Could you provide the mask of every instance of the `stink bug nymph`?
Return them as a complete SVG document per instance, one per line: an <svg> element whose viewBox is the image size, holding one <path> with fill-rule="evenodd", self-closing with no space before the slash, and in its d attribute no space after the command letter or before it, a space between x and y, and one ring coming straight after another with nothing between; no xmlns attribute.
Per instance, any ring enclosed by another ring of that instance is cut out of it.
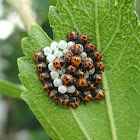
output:
<svg viewBox="0 0 140 140"><path fill-rule="evenodd" d="M75 55L76 55L80 54L81 48L80 50L80 46L76 44L75 46L75 44L71 46L70 51Z"/></svg>
<svg viewBox="0 0 140 140"><path fill-rule="evenodd" d="M94 61L98 61L101 60L102 56L101 52L97 51L93 51L95 52L91 53L91 57Z"/></svg>
<svg viewBox="0 0 140 140"><path fill-rule="evenodd" d="M46 92L50 92L53 88L53 84L51 83L45 83L43 87Z"/></svg>
<svg viewBox="0 0 140 140"><path fill-rule="evenodd" d="M47 66L43 61L42 63L38 63L37 66L37 71L40 72L46 72L47 68Z"/></svg>
<svg viewBox="0 0 140 140"><path fill-rule="evenodd" d="M71 62L72 60L72 64L74 67L78 67L81 63L81 57L77 55L75 55L73 56Z"/></svg>
<svg viewBox="0 0 140 140"><path fill-rule="evenodd" d="M68 95L64 94L62 94L61 96L60 94L59 101L59 102L61 105L68 106L70 101L70 97Z"/></svg>
<svg viewBox="0 0 140 140"><path fill-rule="evenodd" d="M87 102L91 101L92 97L91 92L90 91L86 91L82 93L82 97L85 102Z"/></svg>
<svg viewBox="0 0 140 140"><path fill-rule="evenodd" d="M103 62L104 61L100 61L96 63L95 66L95 70L98 71L104 71L105 65Z"/></svg>
<svg viewBox="0 0 140 140"><path fill-rule="evenodd" d="M84 45L89 41L89 39L88 35L84 34L81 34L78 39L78 43Z"/></svg>
<svg viewBox="0 0 140 140"><path fill-rule="evenodd" d="M70 74L66 74L68 75L65 75L62 79L63 84L67 86L72 86L70 85L74 84L74 80L73 76L70 75Z"/></svg>
<svg viewBox="0 0 140 140"><path fill-rule="evenodd" d="M92 78L94 82L94 83L98 84L101 83L102 78L101 74L95 74L95 76L94 74Z"/></svg>
<svg viewBox="0 0 140 140"><path fill-rule="evenodd" d="M50 98L53 100L57 100L59 96L59 94L57 90L50 90L52 91L48 93Z"/></svg>
<svg viewBox="0 0 140 140"><path fill-rule="evenodd" d="M71 97L70 102L70 106L75 109L76 108L79 106L80 102L79 98L77 97Z"/></svg>
<svg viewBox="0 0 140 140"><path fill-rule="evenodd" d="M51 77L49 73L45 72L46 73L41 73L40 76L40 81L44 82L45 81L50 81L51 79Z"/></svg>
<svg viewBox="0 0 140 140"><path fill-rule="evenodd" d="M72 31L68 33L67 36L68 41L72 41L76 42L78 38L79 33L76 31Z"/></svg>
<svg viewBox="0 0 140 140"><path fill-rule="evenodd" d="M56 69L60 69L64 66L65 62L63 59L64 58L60 58L56 57L53 61L53 65Z"/></svg>
<svg viewBox="0 0 140 140"><path fill-rule="evenodd" d="M104 96L104 91L102 89L96 88L93 93L94 98L95 100L99 100L103 99L105 95Z"/></svg>
<svg viewBox="0 0 140 140"><path fill-rule="evenodd" d="M36 63L41 62L45 62L46 60L44 54L41 52L36 52L34 55L34 59Z"/></svg>
<svg viewBox="0 0 140 140"><path fill-rule="evenodd" d="M92 43L88 42L85 46L85 51L89 54L95 50L95 45Z"/></svg>

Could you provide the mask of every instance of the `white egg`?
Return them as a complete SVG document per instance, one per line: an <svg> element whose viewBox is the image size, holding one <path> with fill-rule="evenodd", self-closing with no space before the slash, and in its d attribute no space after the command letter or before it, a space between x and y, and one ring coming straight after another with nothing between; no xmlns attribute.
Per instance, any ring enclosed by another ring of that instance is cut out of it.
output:
<svg viewBox="0 0 140 140"><path fill-rule="evenodd" d="M50 47L46 47L43 49L44 53L45 56L49 54L52 54L52 49Z"/></svg>
<svg viewBox="0 0 140 140"><path fill-rule="evenodd" d="M53 51L57 50L58 49L59 49L58 43L55 41L53 41L50 46Z"/></svg>
<svg viewBox="0 0 140 140"><path fill-rule="evenodd" d="M52 79L55 79L59 77L59 73L56 71L52 71L50 74Z"/></svg>
<svg viewBox="0 0 140 140"><path fill-rule="evenodd" d="M55 87L60 87L58 86L62 85L62 80L58 78L56 78L53 82L53 83Z"/></svg>
<svg viewBox="0 0 140 140"><path fill-rule="evenodd" d="M76 89L74 85L67 87L68 93L73 93Z"/></svg>
<svg viewBox="0 0 140 140"><path fill-rule="evenodd" d="M63 56L63 55L62 51L58 50L57 49L54 53L54 56L59 57L59 58Z"/></svg>
<svg viewBox="0 0 140 140"><path fill-rule="evenodd" d="M62 94L63 94L67 92L67 87L63 85L61 85L58 87L58 91Z"/></svg>
<svg viewBox="0 0 140 140"><path fill-rule="evenodd" d="M67 45L67 42L65 40L61 40L58 45L58 47L62 49L66 49Z"/></svg>
<svg viewBox="0 0 140 140"><path fill-rule="evenodd" d="M49 63L48 65L48 69L51 71L54 71L55 70L55 66L54 68L53 63Z"/></svg>
<svg viewBox="0 0 140 140"><path fill-rule="evenodd" d="M87 57L87 53L85 52L83 52L80 54L83 60L85 60Z"/></svg>
<svg viewBox="0 0 140 140"><path fill-rule="evenodd" d="M49 54L49 56L48 54L46 58L48 62L54 62L52 61L56 58L55 57L53 54Z"/></svg>
<svg viewBox="0 0 140 140"><path fill-rule="evenodd" d="M63 52L63 54L65 54L69 52L69 50L68 49L64 49Z"/></svg>
<svg viewBox="0 0 140 140"><path fill-rule="evenodd" d="M68 49L69 48L76 43L72 41L69 41L67 44Z"/></svg>

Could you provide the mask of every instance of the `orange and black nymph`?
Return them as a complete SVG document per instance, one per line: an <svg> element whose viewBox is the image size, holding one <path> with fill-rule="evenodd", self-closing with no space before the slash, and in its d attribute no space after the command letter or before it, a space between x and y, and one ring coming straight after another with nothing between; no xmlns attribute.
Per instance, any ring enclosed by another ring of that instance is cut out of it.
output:
<svg viewBox="0 0 140 140"><path fill-rule="evenodd" d="M78 39L78 35L80 34L76 31L72 31L68 33L67 36L68 41L72 41L76 42Z"/></svg>
<svg viewBox="0 0 140 140"><path fill-rule="evenodd" d="M46 72L47 68L47 66L43 61L42 63L38 63L37 66L37 71L43 73L41 72Z"/></svg>
<svg viewBox="0 0 140 140"><path fill-rule="evenodd" d="M45 72L46 73L40 73L40 81L45 82L46 81L50 81L51 79L51 77L49 73Z"/></svg>
<svg viewBox="0 0 140 140"><path fill-rule="evenodd" d="M61 96L60 94L59 101L59 102L61 105L68 106L70 102L70 97L66 94L62 94Z"/></svg>
<svg viewBox="0 0 140 140"><path fill-rule="evenodd" d="M92 97L92 95L90 91L86 91L82 93L82 99L86 102L87 102L91 101Z"/></svg>
<svg viewBox="0 0 140 140"><path fill-rule="evenodd" d="M89 39L88 35L84 34L81 34L78 39L78 43L84 45L89 41Z"/></svg>
<svg viewBox="0 0 140 140"><path fill-rule="evenodd" d="M105 65L103 62L104 61L100 61L95 64L95 68L96 72L104 71Z"/></svg>
<svg viewBox="0 0 140 140"><path fill-rule="evenodd" d="M90 54L91 53L96 49L95 45L93 43L89 42L85 45L85 49L86 53Z"/></svg>
<svg viewBox="0 0 140 140"><path fill-rule="evenodd" d="M63 85L70 86L73 84L74 84L74 79L72 75L68 74L66 74L62 79Z"/></svg>
<svg viewBox="0 0 140 140"><path fill-rule="evenodd" d="M34 54L34 59L36 63L41 62L46 62L46 59L44 58L46 58L42 52L39 51Z"/></svg>
<svg viewBox="0 0 140 140"><path fill-rule="evenodd" d="M56 57L53 61L53 65L56 69L60 69L64 66L65 62L63 58L60 58Z"/></svg>
<svg viewBox="0 0 140 140"><path fill-rule="evenodd" d="M76 108L80 105L80 101L78 97L71 97L70 102L70 106L75 109Z"/></svg>
<svg viewBox="0 0 140 140"><path fill-rule="evenodd" d="M50 92L54 87L52 83L45 83L43 87L43 88L46 92Z"/></svg>
<svg viewBox="0 0 140 140"><path fill-rule="evenodd" d="M93 93L93 96L95 100L99 100L103 99L105 95L104 96L104 91L102 89L96 88Z"/></svg>
<svg viewBox="0 0 140 140"><path fill-rule="evenodd" d="M48 93L50 98L53 100L57 100L59 96L59 94L57 90L50 90L52 91Z"/></svg>
<svg viewBox="0 0 140 140"><path fill-rule="evenodd" d="M91 55L91 57L94 61L98 61L101 60L102 56L101 52L97 51L93 51L90 55Z"/></svg>

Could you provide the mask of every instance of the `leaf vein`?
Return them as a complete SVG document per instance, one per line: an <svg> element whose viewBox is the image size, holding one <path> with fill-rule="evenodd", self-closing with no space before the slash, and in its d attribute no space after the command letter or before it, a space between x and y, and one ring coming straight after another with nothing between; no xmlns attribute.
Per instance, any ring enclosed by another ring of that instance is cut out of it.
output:
<svg viewBox="0 0 140 140"><path fill-rule="evenodd" d="M118 63L120 62L124 52L125 52L125 49L132 38L133 36L132 34L130 37L125 44L125 45L122 49L118 59L117 60L112 67L112 68L109 72L109 74L113 72L111 71L113 71L116 66L117 68Z"/></svg>
<svg viewBox="0 0 140 140"><path fill-rule="evenodd" d="M102 54L104 54L108 49L112 43L117 33L120 26L121 20L121 9L123 5L125 0L124 0L121 6L120 5L119 14L119 18L117 26L115 31L111 37L110 40L104 50Z"/></svg>
<svg viewBox="0 0 140 140"><path fill-rule="evenodd" d="M124 73L126 73L127 70L134 67L135 68L139 71L140 71L140 68L135 65L131 65L127 67L122 73L117 73L120 75L118 76L117 76L113 79L115 80L119 79Z"/></svg>
<svg viewBox="0 0 140 140"><path fill-rule="evenodd" d="M75 29L79 32L80 32L79 28L77 27L72 16L68 7L69 6L64 5L64 3L62 1L63 7L68 13L71 19L71 23L72 22Z"/></svg>
<svg viewBox="0 0 140 140"><path fill-rule="evenodd" d="M83 0L82 1L84 8L85 13L86 13L91 21L93 21L93 20L90 15L85 6L85 4Z"/></svg>
<svg viewBox="0 0 140 140"><path fill-rule="evenodd" d="M109 118L110 122L110 124L112 135L113 140L117 140L117 136L116 132L115 121L114 120L112 108L111 101L109 93L109 87L108 87L106 78L105 73L105 71L102 76L103 78L103 85L104 89L108 89L108 90L105 91L106 99L105 97L106 101L106 104Z"/></svg>
<svg viewBox="0 0 140 140"><path fill-rule="evenodd" d="M91 139L87 133L87 132L84 128L80 121L79 120L77 116L73 110L73 109L70 108L70 110L77 123L79 126L79 127L84 134L87 140L91 140Z"/></svg>

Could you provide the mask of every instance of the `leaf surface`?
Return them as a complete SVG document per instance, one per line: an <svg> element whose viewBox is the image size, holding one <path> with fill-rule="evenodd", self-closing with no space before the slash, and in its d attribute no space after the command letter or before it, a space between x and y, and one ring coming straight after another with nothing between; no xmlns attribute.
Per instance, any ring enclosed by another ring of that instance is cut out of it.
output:
<svg viewBox="0 0 140 140"><path fill-rule="evenodd" d="M72 30L76 30L80 33L87 33L92 41L102 53L106 66L105 72L102 74L103 78L103 86L105 90L105 99L99 102L94 102L92 101L86 105L81 105L76 109L66 108L58 105L48 97L44 91L40 81L39 80L39 76L36 70L36 65L33 60L33 54L37 51L39 51L46 46L50 45L51 41L41 28L36 25L32 25L30 29L30 37L22 40L22 47L23 51L26 56L18 59L18 64L20 73L19 76L22 83L25 86L26 90L21 96L27 103L41 124L54 140L95 140L123 140L127 140L140 139L140 126L139 122L140 118L140 90L139 86L140 72L139 53L140 55L140 26L137 20L136 14L134 12L134 0L120 0L116 1L108 0L78 0L74 6L69 0L58 0L57 7L50 6L49 17L51 26L54 32L54 40L57 41L66 39L66 34Z"/></svg>

